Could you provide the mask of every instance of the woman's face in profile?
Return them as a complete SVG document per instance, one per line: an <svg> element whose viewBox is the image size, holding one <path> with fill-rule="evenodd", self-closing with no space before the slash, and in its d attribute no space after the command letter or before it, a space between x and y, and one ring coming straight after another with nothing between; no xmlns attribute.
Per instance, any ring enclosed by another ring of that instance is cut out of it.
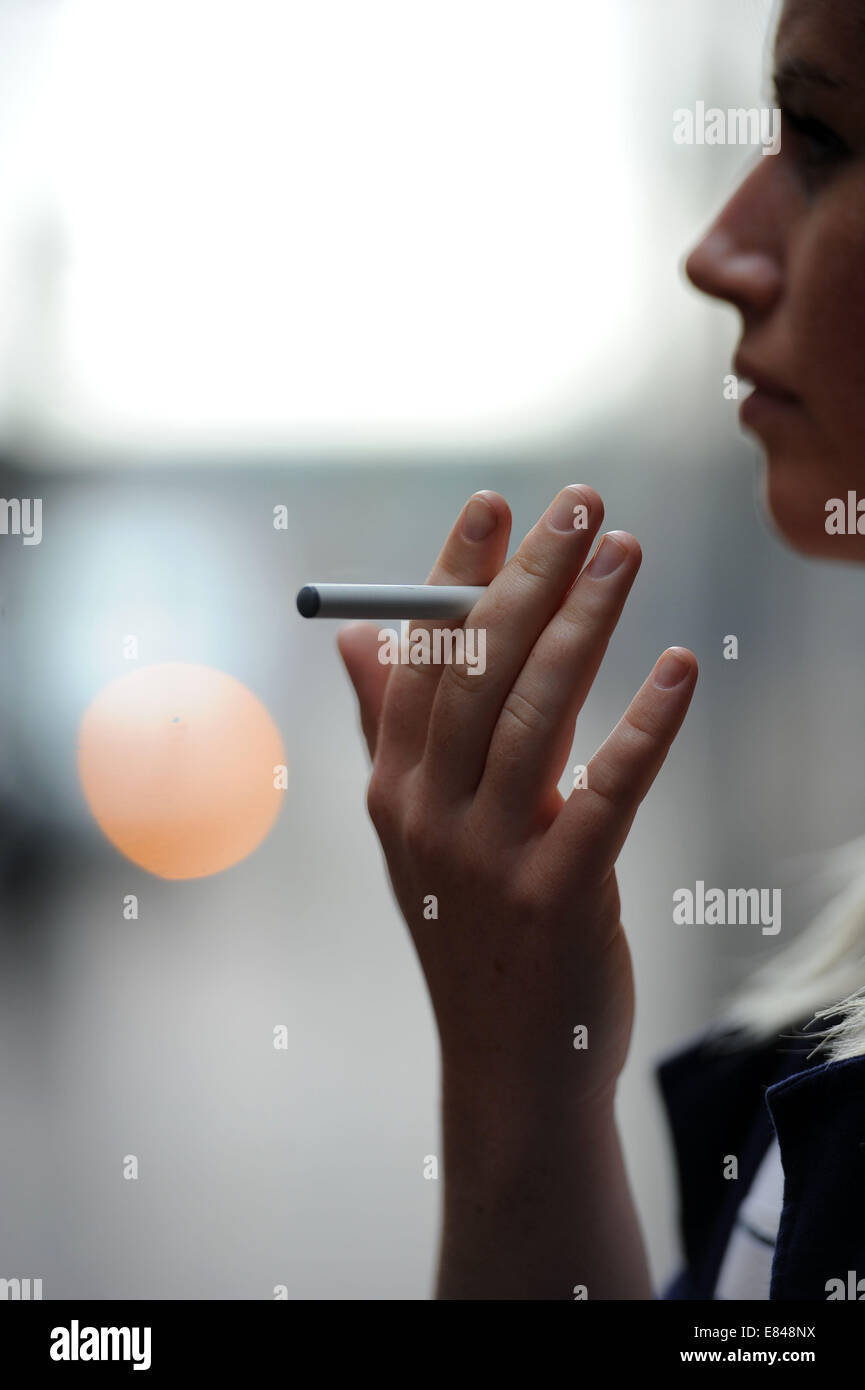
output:
<svg viewBox="0 0 865 1390"><path fill-rule="evenodd" d="M735 363L736 373L759 388L742 407L743 424L759 436L767 454L766 499L778 529L794 547L809 554L865 560L865 505L860 515L862 534L829 534L826 529L828 499L865 499L865 0L786 0L775 43L776 100L783 113L781 147L777 155L762 155L686 263L687 274L699 289L732 303L742 315L742 332Z"/></svg>

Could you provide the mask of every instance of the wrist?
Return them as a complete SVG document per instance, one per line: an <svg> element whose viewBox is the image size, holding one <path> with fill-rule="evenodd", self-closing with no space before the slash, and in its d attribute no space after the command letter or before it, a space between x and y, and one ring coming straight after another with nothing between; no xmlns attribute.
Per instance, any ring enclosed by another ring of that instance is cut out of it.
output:
<svg viewBox="0 0 865 1390"><path fill-rule="evenodd" d="M591 1089L573 1077L519 1072L508 1074L473 1071L442 1062L441 1107L445 1173L452 1177L469 1173L506 1186L540 1164L577 1163L615 1128L615 1104L616 1082Z"/></svg>
<svg viewBox="0 0 865 1390"><path fill-rule="evenodd" d="M585 1054L568 1054L563 1065L533 1064L512 1055L497 1054L493 1058L450 1054L443 1047L440 1057L441 1092L443 1117L485 1115L516 1126L535 1123L540 1119L581 1125L604 1123L613 1116L619 1076L588 1072Z"/></svg>

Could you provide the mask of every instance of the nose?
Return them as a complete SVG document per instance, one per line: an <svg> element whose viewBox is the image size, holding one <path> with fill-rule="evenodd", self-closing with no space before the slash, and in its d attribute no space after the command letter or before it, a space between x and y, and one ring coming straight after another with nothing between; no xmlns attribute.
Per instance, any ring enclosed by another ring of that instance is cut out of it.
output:
<svg viewBox="0 0 865 1390"><path fill-rule="evenodd" d="M696 288L711 296L731 303L745 315L768 312L779 296L783 285L784 245L789 210L785 205L782 172L773 168L777 156L761 158L761 162L739 187L703 238L687 257L684 270Z"/></svg>

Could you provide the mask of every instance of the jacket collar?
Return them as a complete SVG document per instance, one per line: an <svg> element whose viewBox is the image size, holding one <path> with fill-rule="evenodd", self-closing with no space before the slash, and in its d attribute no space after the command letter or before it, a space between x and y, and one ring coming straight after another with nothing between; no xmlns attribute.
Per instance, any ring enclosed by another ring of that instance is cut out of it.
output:
<svg viewBox="0 0 865 1390"><path fill-rule="evenodd" d="M826 1298L826 1282L855 1270L865 1280L865 1205L860 1198L865 1180L865 1057L830 1063L808 1059L816 1041L809 1024L760 1047L732 1049L727 1041L705 1034L659 1063L656 1073L671 1126L679 1180L680 1222L687 1268L675 1297L711 1299L738 1208L773 1137L777 1133L785 1176L784 1200L772 1276L771 1299ZM736 1181L724 1176L735 1157L738 1173Z"/></svg>

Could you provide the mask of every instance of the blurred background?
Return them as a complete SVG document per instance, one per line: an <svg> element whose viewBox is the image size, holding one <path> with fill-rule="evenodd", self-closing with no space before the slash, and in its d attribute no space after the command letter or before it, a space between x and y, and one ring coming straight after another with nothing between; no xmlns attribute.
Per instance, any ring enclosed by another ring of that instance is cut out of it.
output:
<svg viewBox="0 0 865 1390"><path fill-rule="evenodd" d="M676 146L675 108L764 106L772 6L757 0L207 0L0 0L0 493L42 501L42 542L0 534L0 1103L3 1127L0 1276L42 1278L44 1298L260 1298L425 1299L432 1294L441 1183L423 1178L426 1155L440 1155L437 1054L430 1006L364 805L367 766L353 696L334 645L339 623L300 620L293 597L305 581L423 582L464 499L481 487L502 491L515 514L511 552L561 485L585 480L604 496L607 524L637 534L644 566L578 727L573 760L587 762L667 644L692 647L702 670L691 712L618 864L637 981L638 1021L619 1101L627 1156L659 1286L678 1265L674 1171L652 1068L705 1023L723 992L809 918L821 852L861 832L861 769L850 755L865 674L865 609L856 572L800 560L775 539L761 512L759 456L722 389L738 334L734 311L702 302L683 280L681 259L758 153L736 146ZM289 778L278 820L258 848L219 874L164 880L118 852L94 820L77 771L78 730L87 705L116 678L161 662L195 662L229 674L255 694L281 732ZM782 932L673 926L672 892L701 878L709 885L785 886ZM727 634L739 637L739 661L721 656Z"/></svg>

